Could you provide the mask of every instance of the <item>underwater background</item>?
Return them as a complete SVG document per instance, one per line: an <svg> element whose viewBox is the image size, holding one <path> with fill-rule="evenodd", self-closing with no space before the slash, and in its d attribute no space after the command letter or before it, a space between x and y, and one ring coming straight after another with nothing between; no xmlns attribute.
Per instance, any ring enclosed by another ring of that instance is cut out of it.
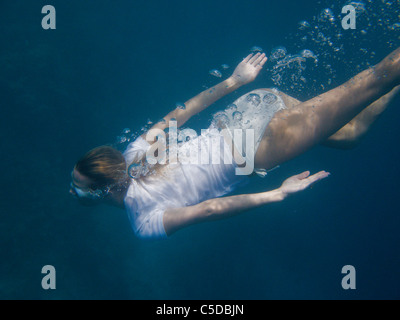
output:
<svg viewBox="0 0 400 320"><path fill-rule="evenodd" d="M252 183L234 193L250 193L274 189L289 176L308 170L312 172L328 170L332 176L313 187L282 202L253 210L235 218L191 227L178 233L166 241L144 241L136 239L124 210L104 206L83 208L69 193L70 174L74 164L86 151L99 145L111 143L122 149L129 138L120 135L126 127L137 133L149 120L156 121L181 103L230 75L236 65L250 52L262 49L271 58L255 82L222 99L184 126L198 129L207 127L212 114L228 105L241 95L256 88L275 87L301 100L305 100L340 85L358 72L375 64L400 45L400 0L352 2L358 13L356 30L343 30L341 8L350 1L241 0L219 1L137 1L18 1L4 0L0 2L1 181L0 204L0 299L400 299L399 213L400 101L399 96L377 122L359 146L352 150L342 151L318 146L268 174L265 179L252 177ZM344 265L353 265L357 273L357 290L344 290L341 285ZM57 22L56 30L44 30L41 25L43 5L55 6ZM42 290L42 268L51 264L56 268L57 289ZM219 69L223 78L214 77L209 70Z"/></svg>

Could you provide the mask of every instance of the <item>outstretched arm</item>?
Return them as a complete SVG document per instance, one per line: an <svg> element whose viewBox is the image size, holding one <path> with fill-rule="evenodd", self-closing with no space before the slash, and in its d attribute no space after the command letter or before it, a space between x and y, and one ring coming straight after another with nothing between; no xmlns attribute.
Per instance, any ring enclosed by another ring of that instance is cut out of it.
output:
<svg viewBox="0 0 400 320"><path fill-rule="evenodd" d="M168 127L168 124L171 119L176 119L178 128L181 126L192 117L205 109L219 99L232 92L242 86L255 80L267 60L265 54L256 53L256 55L250 54L236 67L232 76L215 86L204 91L185 103L185 109L176 109L167 114L164 118L165 122L156 123L151 129L159 129L163 130Z"/></svg>
<svg viewBox="0 0 400 320"><path fill-rule="evenodd" d="M309 170L285 180L281 187L272 191L253 194L245 194L207 200L194 206L179 208L169 209L164 212L163 222L166 233L170 235L179 230L188 226L204 222L213 221L230 217L240 214L248 210L270 203L282 201L289 195L304 190L316 182L329 176L329 173L322 171L311 176Z"/></svg>

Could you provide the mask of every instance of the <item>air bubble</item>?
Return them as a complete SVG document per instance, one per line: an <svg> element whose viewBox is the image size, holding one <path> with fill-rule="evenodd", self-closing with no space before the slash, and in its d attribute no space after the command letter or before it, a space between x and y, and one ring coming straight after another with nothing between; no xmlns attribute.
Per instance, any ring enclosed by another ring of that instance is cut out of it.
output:
<svg viewBox="0 0 400 320"><path fill-rule="evenodd" d="M133 163L129 166L128 170L128 174L132 179L136 179L140 177L141 165L138 163Z"/></svg>
<svg viewBox="0 0 400 320"><path fill-rule="evenodd" d="M264 50L262 48L257 46L253 46L251 49L251 52L255 53L257 52L261 52Z"/></svg>
<svg viewBox="0 0 400 320"><path fill-rule="evenodd" d="M303 21L299 22L299 29L301 30L305 30L311 27L310 23L306 21Z"/></svg>
<svg viewBox="0 0 400 320"><path fill-rule="evenodd" d="M251 102L253 105L257 106L261 103L261 99L259 95L257 94L248 94L246 98L246 101Z"/></svg>
<svg viewBox="0 0 400 320"><path fill-rule="evenodd" d="M117 143L121 144L126 142L127 141L127 137L122 135L120 136L118 136L116 140Z"/></svg>
<svg viewBox="0 0 400 320"><path fill-rule="evenodd" d="M232 113L236 111L237 110L237 106L234 104L230 104L229 106L228 104L227 111L233 112Z"/></svg>
<svg viewBox="0 0 400 320"><path fill-rule="evenodd" d="M216 128L220 128L222 129L228 126L229 126L230 122L229 118L225 112L223 111L222 111L215 113L213 116L212 125Z"/></svg>
<svg viewBox="0 0 400 320"><path fill-rule="evenodd" d="M212 69L214 70L210 70L209 73L210 75L220 78L222 77L222 73L218 70L216 69Z"/></svg>
<svg viewBox="0 0 400 320"><path fill-rule="evenodd" d="M310 50L306 49L302 51L301 51L300 55L305 58L308 58L317 59L317 58L313 52Z"/></svg>
<svg viewBox="0 0 400 320"><path fill-rule="evenodd" d="M327 20L331 22L335 22L335 18L333 13L331 9L329 8L327 8L322 11L320 16L322 20Z"/></svg>
<svg viewBox="0 0 400 320"><path fill-rule="evenodd" d="M234 117L232 118L236 121L241 121L243 117L241 112L237 111L235 111L232 116Z"/></svg>
<svg viewBox="0 0 400 320"><path fill-rule="evenodd" d="M270 59L271 61L275 61L277 60L285 57L287 53L287 49L285 47L281 46L274 49L273 50L271 53Z"/></svg>
<svg viewBox="0 0 400 320"><path fill-rule="evenodd" d="M275 103L277 100L277 96L275 94L271 93L267 93L267 95L266 93L263 99L263 102L267 104L267 105L271 105Z"/></svg>
<svg viewBox="0 0 400 320"><path fill-rule="evenodd" d="M176 108L181 110L185 110L186 108L185 104L181 102L177 102L179 103L176 103Z"/></svg>
<svg viewBox="0 0 400 320"><path fill-rule="evenodd" d="M366 11L366 7L364 3L360 1L351 1L346 5L350 5L352 6L356 9L357 17L358 17Z"/></svg>
<svg viewBox="0 0 400 320"><path fill-rule="evenodd" d="M400 30L400 23L395 23L388 28L393 31L397 31Z"/></svg>

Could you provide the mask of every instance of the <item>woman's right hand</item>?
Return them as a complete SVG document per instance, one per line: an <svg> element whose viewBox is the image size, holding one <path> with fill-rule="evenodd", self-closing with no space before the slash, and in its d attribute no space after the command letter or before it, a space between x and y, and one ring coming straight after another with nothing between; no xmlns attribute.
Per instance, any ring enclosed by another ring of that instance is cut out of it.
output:
<svg viewBox="0 0 400 320"><path fill-rule="evenodd" d="M321 171L311 176L309 170L300 174L291 177L284 181L282 185L279 189L282 193L284 197L289 195L306 189L313 184L320 180L327 178L331 174L325 171Z"/></svg>
<svg viewBox="0 0 400 320"><path fill-rule="evenodd" d="M244 58L242 62L237 66L233 73L231 77L238 85L244 85L249 83L255 80L259 73L262 69L264 65L268 60L265 54L258 53L255 55L251 54Z"/></svg>

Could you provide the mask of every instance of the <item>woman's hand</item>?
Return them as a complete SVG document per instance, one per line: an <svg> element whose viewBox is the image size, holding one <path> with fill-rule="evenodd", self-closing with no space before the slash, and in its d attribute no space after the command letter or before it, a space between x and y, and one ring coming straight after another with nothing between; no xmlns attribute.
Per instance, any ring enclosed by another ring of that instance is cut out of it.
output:
<svg viewBox="0 0 400 320"><path fill-rule="evenodd" d="M323 171L317 173L311 176L309 170L298 175L293 176L284 181L282 185L279 189L282 193L284 197L291 194L304 190L310 186L318 181L328 177L330 173Z"/></svg>
<svg viewBox="0 0 400 320"><path fill-rule="evenodd" d="M244 85L254 81L257 76L267 61L268 60L265 54L257 53L256 55L250 54L237 66L232 75L232 77L236 83L240 85Z"/></svg>

